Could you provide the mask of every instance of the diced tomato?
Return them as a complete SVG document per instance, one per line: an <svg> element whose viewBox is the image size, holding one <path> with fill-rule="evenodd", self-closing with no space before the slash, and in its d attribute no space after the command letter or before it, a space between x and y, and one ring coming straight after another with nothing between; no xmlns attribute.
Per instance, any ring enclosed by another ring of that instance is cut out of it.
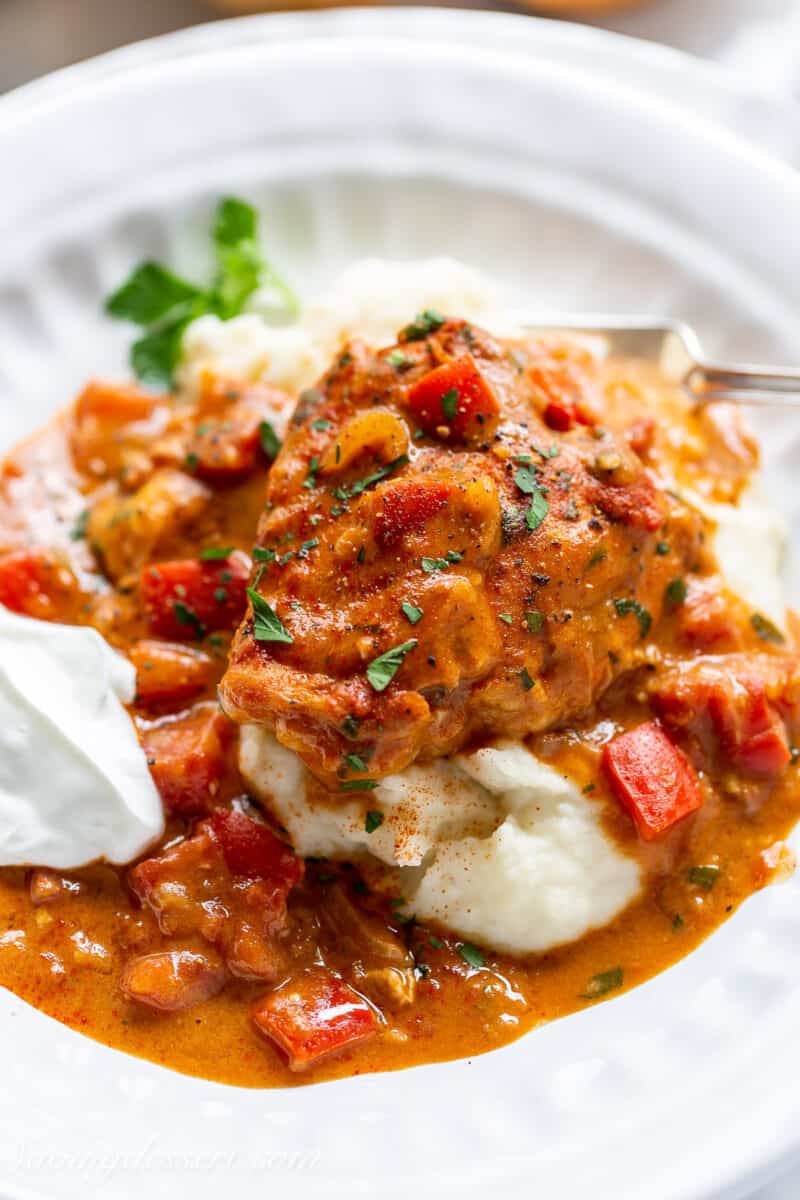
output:
<svg viewBox="0 0 800 1200"><path fill-rule="evenodd" d="M263 422L282 422L283 415L289 411L293 402L287 394L266 384L255 384L242 389L217 377L211 377L204 381L198 404L198 423L190 445L188 457L197 475L216 483L234 482L253 471L260 461L262 452L261 427Z"/></svg>
<svg viewBox="0 0 800 1200"><path fill-rule="evenodd" d="M138 703L144 705L176 704L194 697L209 684L212 672L212 662L207 654L188 647L155 640L145 639L133 644L128 651L128 657L136 668L137 680L136 698Z"/></svg>
<svg viewBox="0 0 800 1200"><path fill-rule="evenodd" d="M575 405L571 400L563 397L551 401L546 405L543 415L545 423L551 428L559 432L566 432L572 428L576 418Z"/></svg>
<svg viewBox="0 0 800 1200"><path fill-rule="evenodd" d="M41 548L12 552L0 559L0 603L17 613L42 620L69 620L74 613L79 594L78 583L71 569L55 554Z"/></svg>
<svg viewBox="0 0 800 1200"><path fill-rule="evenodd" d="M245 813L237 810L218 809L212 815L209 822L212 833L220 846L227 865L232 874L253 879L269 879L288 883L287 892L299 881L303 874L303 862L296 857L287 844L282 841L265 825L248 817Z"/></svg>
<svg viewBox="0 0 800 1200"><path fill-rule="evenodd" d="M796 660L782 656L732 655L701 659L662 678L654 692L654 701L662 718L671 724L689 728L703 739L713 732L721 750L736 770L761 778L773 777L783 772L791 758L785 720L796 726L798 719L798 668Z"/></svg>
<svg viewBox="0 0 800 1200"><path fill-rule="evenodd" d="M375 539L382 548L389 548L397 545L405 534L421 530L427 521L445 506L451 494L449 485L434 481L401 481L380 492L376 502L379 506L375 519Z"/></svg>
<svg viewBox="0 0 800 1200"><path fill-rule="evenodd" d="M657 722L650 722L639 726L615 738L604 747L603 762L616 797L631 815L642 838L649 841L660 837L677 822L700 808L703 803L703 793L695 771L682 751L675 745Z"/></svg>
<svg viewBox="0 0 800 1200"><path fill-rule="evenodd" d="M708 579L696 578L688 580L688 592L684 604L680 607L678 615L678 626L681 634L693 648L706 651L736 650L741 647L742 639L736 612L724 592L718 578L712 577Z"/></svg>
<svg viewBox="0 0 800 1200"><path fill-rule="evenodd" d="M172 950L133 958L125 966L120 981L121 990L132 999L150 1008L163 1012L183 1011L209 999L222 989L226 981L225 967L216 957L187 950Z"/></svg>
<svg viewBox="0 0 800 1200"><path fill-rule="evenodd" d="M769 778L781 774L791 760L791 753L783 720L777 711L769 702L763 685L755 680L740 680L740 685L746 694L736 697L731 690L716 689L709 695L708 708L723 750L734 765L747 774L762 778Z"/></svg>
<svg viewBox="0 0 800 1200"><path fill-rule="evenodd" d="M160 637L191 640L200 638L208 631L235 628L244 615L250 566L248 559L236 551L228 559L219 561L179 560L151 564L142 570L140 577L140 593L149 628Z"/></svg>
<svg viewBox="0 0 800 1200"><path fill-rule="evenodd" d="M543 361L532 363L528 369L528 374L544 402L543 419L548 426L558 432L567 432L577 423L591 426L597 423L598 417L587 394L589 383L588 379L578 363L568 358L564 359L548 356Z"/></svg>
<svg viewBox="0 0 800 1200"><path fill-rule="evenodd" d="M406 403L424 432L438 436L445 427L453 439L463 441L482 441L492 436L500 410L495 393L476 366L470 355L436 368L425 375L409 389Z"/></svg>
<svg viewBox="0 0 800 1200"><path fill-rule="evenodd" d="M302 1070L333 1054L354 1046L374 1034L378 1028L378 1018L376 1012L359 993L330 971L318 969L294 977L260 1001L252 1014L257 1028L279 1046L287 1056L290 1070Z"/></svg>
<svg viewBox="0 0 800 1200"><path fill-rule="evenodd" d="M167 813L185 816L205 813L218 792L224 768L224 744L233 728L214 703L197 704L186 717L165 720L144 731L141 740L152 774Z"/></svg>

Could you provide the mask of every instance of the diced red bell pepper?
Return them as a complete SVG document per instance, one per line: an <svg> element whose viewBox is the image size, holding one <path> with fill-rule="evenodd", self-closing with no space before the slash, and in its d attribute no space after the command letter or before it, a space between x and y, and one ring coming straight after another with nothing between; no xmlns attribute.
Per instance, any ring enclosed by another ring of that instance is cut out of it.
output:
<svg viewBox="0 0 800 1200"><path fill-rule="evenodd" d="M640 836L647 841L654 840L668 831L675 823L699 809L704 801L702 789L695 771L682 751L675 745L657 721L641 725L615 738L604 747L603 762L616 797L633 818Z"/></svg>
<svg viewBox="0 0 800 1200"><path fill-rule="evenodd" d="M194 697L209 684L212 674L212 662L207 654L188 647L155 640L144 639L130 646L128 657L135 666L137 675L136 701L142 705L178 704Z"/></svg>
<svg viewBox="0 0 800 1200"><path fill-rule="evenodd" d="M191 559L155 563L143 568L140 577L140 593L149 628L154 633L163 638L196 640L209 631L235 628L245 614L250 565L247 557L237 552L225 560L207 562Z"/></svg>
<svg viewBox="0 0 800 1200"><path fill-rule="evenodd" d="M214 703L197 704L186 717L165 720L144 731L141 739L150 769L167 813L188 816L202 814L208 811L219 789L224 769L224 747L233 728Z"/></svg>
<svg viewBox="0 0 800 1200"><path fill-rule="evenodd" d="M241 389L217 376L205 380L198 404L198 423L189 447L188 459L197 475L214 483L234 482L253 471L261 460L262 449L261 428L263 422L273 422L291 409L293 401L287 394L266 384L254 384Z"/></svg>
<svg viewBox="0 0 800 1200"><path fill-rule="evenodd" d="M492 436L500 410L494 391L476 366L471 355L439 366L426 374L409 389L406 400L407 405L422 429L429 434L439 436L442 429L447 429L451 438L461 441L483 441Z"/></svg>
<svg viewBox="0 0 800 1200"><path fill-rule="evenodd" d="M41 548L34 548L9 554L0 559L0 603L17 613L42 620L69 620L74 613L79 594L78 583L71 569L53 553Z"/></svg>
<svg viewBox="0 0 800 1200"><path fill-rule="evenodd" d="M259 1030L279 1046L287 1056L290 1069L298 1071L314 1065L331 1055L361 1043L377 1031L379 1022L376 1012L359 993L331 972L320 968L294 977L259 1001L253 1013L254 1023Z"/></svg>
<svg viewBox="0 0 800 1200"><path fill-rule="evenodd" d="M566 432L572 428L576 418L575 404L565 396L549 401L544 410L543 417L546 424L551 428L559 432Z"/></svg>
<svg viewBox="0 0 800 1200"><path fill-rule="evenodd" d="M446 506L451 493L450 486L441 482L408 480L399 482L382 490L377 501L379 508L375 518L374 530L376 542L383 548L390 548L400 543L405 534L421 530L429 519Z"/></svg>
<svg viewBox="0 0 800 1200"><path fill-rule="evenodd" d="M232 874L253 879L269 879L286 885L287 892L302 878L304 865L294 854L289 846L281 840L265 825L248 817L245 813L235 809L216 809L210 818L209 824L213 835L220 847L227 866Z"/></svg>

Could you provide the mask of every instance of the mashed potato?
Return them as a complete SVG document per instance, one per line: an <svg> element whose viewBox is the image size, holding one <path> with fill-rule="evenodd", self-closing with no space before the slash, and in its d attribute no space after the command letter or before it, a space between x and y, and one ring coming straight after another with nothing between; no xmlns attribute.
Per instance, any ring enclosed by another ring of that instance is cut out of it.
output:
<svg viewBox="0 0 800 1200"><path fill-rule="evenodd" d="M600 806L583 796L574 784L532 755L523 745L511 742L408 769L382 781L366 800L322 801L301 762L259 726L243 728L239 762L248 787L280 820L299 854L351 860L378 859L392 869L392 888L406 899L405 913L437 922L460 935L513 954L540 952L573 940L610 921L637 895L640 887L639 865L622 853L602 828ZM366 809L382 812L384 821L371 833L366 832Z"/></svg>
<svg viewBox="0 0 800 1200"><path fill-rule="evenodd" d="M410 769L382 781L368 800L344 799L326 803L299 759L259 727L243 729L240 754L242 771L254 795L264 801L288 832L299 855L383 862L393 873L393 886L407 901L406 911L497 949L519 954L546 951L607 923L635 897L640 887L639 866L621 852L603 830L599 807L520 744L509 743ZM445 258L406 263L366 260L349 268L322 299L309 305L296 326L273 328L254 313L224 323L208 315L191 324L184 338L180 385L192 391L206 371L271 382L295 393L313 384L348 338L361 337L374 345L391 344L400 328L420 309L434 308L479 321L499 333L515 332L503 316L501 289L465 265ZM737 506L697 502L717 524L715 548L727 581L751 606L782 625L785 617L779 571L783 537L780 521L752 489ZM383 823L370 834L364 826L367 807L383 813ZM281 437L288 413L274 422Z"/></svg>

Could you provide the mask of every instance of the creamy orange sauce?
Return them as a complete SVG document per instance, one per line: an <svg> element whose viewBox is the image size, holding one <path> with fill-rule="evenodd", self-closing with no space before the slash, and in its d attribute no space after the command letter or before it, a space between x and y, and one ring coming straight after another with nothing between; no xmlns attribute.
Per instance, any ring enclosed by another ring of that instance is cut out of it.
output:
<svg viewBox="0 0 800 1200"><path fill-rule="evenodd" d="M64 874L0 869L0 984L54 1018L106 1044L183 1072L245 1087L285 1086L485 1053L542 1024L641 983L689 953L748 897L792 865L782 842L800 817L800 782L795 761L769 779L743 777L710 739L708 724L682 728L677 735L696 759L705 801L702 808L654 841L642 841L600 767L603 744L652 718L653 688L665 663L692 662L701 652L687 644L689 612L660 612L646 649L636 634L608 652L626 657L625 669L596 689L588 712L515 727L535 752L601 804L606 831L622 850L642 863L643 893L614 922L575 943L526 960L480 950L477 962L467 960L449 931L399 922L380 894L366 890L354 866L309 861L304 878L291 892L276 965L254 979L233 972L221 992L184 1011L159 1012L133 1000L119 985L125 967L133 958L177 947L210 954L206 934L163 932L153 907L132 892L130 872L101 864ZM197 674L191 695L137 702L132 709L149 756L148 737L168 716L213 699L226 668L235 621L220 629L179 628L167 638L156 631L143 598L144 575L151 563L195 559L201 549L217 546L252 554L261 515L261 546L274 544L281 522L274 509L297 498L279 491L305 451L297 436L279 464L284 476L269 484L272 508L262 517L269 470L258 452L222 479L214 431L197 433L203 406L161 404L145 419L150 401L127 397L128 417L141 404L136 420L120 418L113 389L87 400L13 454L5 464L0 502L0 550L8 554L41 553L36 586L17 605L32 615L95 625L117 648L130 653L143 639L186 644L197 657L183 669ZM677 488L690 486L721 501L735 498L757 460L752 445L739 427L689 413L684 402L645 365L614 363L592 369L580 359L615 436L627 437L647 469ZM255 1030L250 1014L268 991L319 961L366 993L381 1013L375 1036L299 1073L289 1070L281 1050ZM366 977L385 962L367 940L360 946L325 925L333 891L343 886L409 958L405 970L414 1002L384 1004L367 991ZM193 835L207 811L227 808L244 790L236 765L236 728L220 733L219 761L206 812L173 807L164 846ZM721 620L738 661L791 654L791 643L766 645L747 613L718 580ZM684 530L670 550L669 573L715 581L715 566L679 500L671 501L668 530ZM258 408L258 393L217 384L209 407L224 444L232 433L252 441L249 408ZM628 525L604 519L601 541L612 563L598 559L597 586L622 555L638 555L641 538ZM161 471L185 476L191 486L170 491L170 515L155 529L140 491ZM320 582L307 558L293 564L296 595ZM302 752L312 762L325 733L310 724ZM445 748L466 744L459 728L441 741ZM247 617L239 632L239 654L252 629ZM569 601L577 610L581 589L576 586ZM319 774L331 786L330 760ZM788 711L796 697L787 693L780 701ZM300 483L300 502L315 499ZM225 405L238 408L225 425ZM260 584L257 560L249 578ZM548 376L546 388L566 387ZM490 452L504 459L501 441ZM664 591L660 575L651 593Z"/></svg>

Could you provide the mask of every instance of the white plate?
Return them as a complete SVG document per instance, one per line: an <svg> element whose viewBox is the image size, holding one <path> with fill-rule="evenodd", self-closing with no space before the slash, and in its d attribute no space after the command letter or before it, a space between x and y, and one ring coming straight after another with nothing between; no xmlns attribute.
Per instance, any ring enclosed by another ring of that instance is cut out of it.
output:
<svg viewBox="0 0 800 1200"><path fill-rule="evenodd" d="M792 358L800 303L797 239L800 178L712 121L697 117L655 93L614 81L615 39L597 36L595 56L558 57L558 27L548 26L538 50L533 21L408 11L352 15L344 17L270 18L174 47L75 71L0 103L0 396L0 439L6 442L40 421L92 372L120 369L126 332L98 317L103 294L144 253L167 255L186 270L200 269L208 212L219 193L235 189L263 206L275 258L307 293L348 259L367 252L410 257L444 250L493 270L536 307L644 309L684 316L719 354ZM493 1187L507 1196L690 1200L741 1196L797 1153L799 1048L794 1027L800 999L800 882L758 894L695 955L644 987L480 1059L292 1091L246 1092L182 1077L95 1045L4 994L0 999L0 1047L5 1072L0 1107L0 1187L12 1195L129 1197L145 1187L153 1200L192 1190L200 1199L240 1185L296 1196L410 1195L472 1196ZM798 451L785 426L766 428L774 479L787 479ZM800 508L796 489L783 497L784 508Z"/></svg>

